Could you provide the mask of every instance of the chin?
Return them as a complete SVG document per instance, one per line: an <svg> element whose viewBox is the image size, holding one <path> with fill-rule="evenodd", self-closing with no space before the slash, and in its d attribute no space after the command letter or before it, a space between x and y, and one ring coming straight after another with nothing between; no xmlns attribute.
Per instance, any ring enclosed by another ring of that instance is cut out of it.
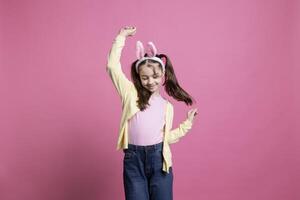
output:
<svg viewBox="0 0 300 200"><path fill-rule="evenodd" d="M145 89L152 93L156 92L157 90L158 92L158 89L155 85L155 87L151 89L146 87L144 87Z"/></svg>
<svg viewBox="0 0 300 200"><path fill-rule="evenodd" d="M149 92L154 93L158 92L158 90L157 90L153 90Z"/></svg>

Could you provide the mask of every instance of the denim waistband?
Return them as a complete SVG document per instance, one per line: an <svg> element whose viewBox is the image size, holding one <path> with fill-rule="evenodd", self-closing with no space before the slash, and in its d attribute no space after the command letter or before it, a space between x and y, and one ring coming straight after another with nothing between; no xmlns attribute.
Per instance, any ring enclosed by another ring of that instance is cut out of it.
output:
<svg viewBox="0 0 300 200"><path fill-rule="evenodd" d="M163 141L161 142L156 144L143 146L140 145L128 144L128 149L134 150L138 151L136 150L162 150L163 146Z"/></svg>

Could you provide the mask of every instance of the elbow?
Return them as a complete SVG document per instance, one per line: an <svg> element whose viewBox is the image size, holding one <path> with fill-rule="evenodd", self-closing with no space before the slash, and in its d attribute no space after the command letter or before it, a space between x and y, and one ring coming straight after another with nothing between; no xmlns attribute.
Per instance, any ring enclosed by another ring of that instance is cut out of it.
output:
<svg viewBox="0 0 300 200"><path fill-rule="evenodd" d="M111 61L107 61L106 66L106 71L113 71L116 67L115 68L116 64L116 63Z"/></svg>

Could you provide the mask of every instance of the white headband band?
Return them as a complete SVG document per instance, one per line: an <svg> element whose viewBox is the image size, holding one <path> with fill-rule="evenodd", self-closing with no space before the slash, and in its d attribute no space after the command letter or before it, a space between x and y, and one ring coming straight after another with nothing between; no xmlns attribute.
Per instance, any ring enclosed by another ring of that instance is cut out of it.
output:
<svg viewBox="0 0 300 200"><path fill-rule="evenodd" d="M148 59L156 61L160 63L163 69L163 74L165 71L165 65L163 61L159 58L155 56L157 54L157 50L153 43L154 42L148 42L149 51L146 53L150 56L144 56L145 52L145 50L141 41L137 41L136 46L136 55L139 60L138 61L135 66L137 74L138 72L138 68L139 64L145 60L149 60Z"/></svg>

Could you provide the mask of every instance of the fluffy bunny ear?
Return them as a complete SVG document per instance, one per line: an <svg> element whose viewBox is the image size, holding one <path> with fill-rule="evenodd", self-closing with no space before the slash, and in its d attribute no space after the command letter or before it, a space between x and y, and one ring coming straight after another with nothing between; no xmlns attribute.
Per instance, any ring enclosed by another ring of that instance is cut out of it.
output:
<svg viewBox="0 0 300 200"><path fill-rule="evenodd" d="M153 43L154 42L148 42L149 52L148 53L150 57L154 57L157 53L157 49Z"/></svg>
<svg viewBox="0 0 300 200"><path fill-rule="evenodd" d="M143 45L141 41L137 41L136 44L136 56L139 60L140 59L143 57L144 57L145 51Z"/></svg>

